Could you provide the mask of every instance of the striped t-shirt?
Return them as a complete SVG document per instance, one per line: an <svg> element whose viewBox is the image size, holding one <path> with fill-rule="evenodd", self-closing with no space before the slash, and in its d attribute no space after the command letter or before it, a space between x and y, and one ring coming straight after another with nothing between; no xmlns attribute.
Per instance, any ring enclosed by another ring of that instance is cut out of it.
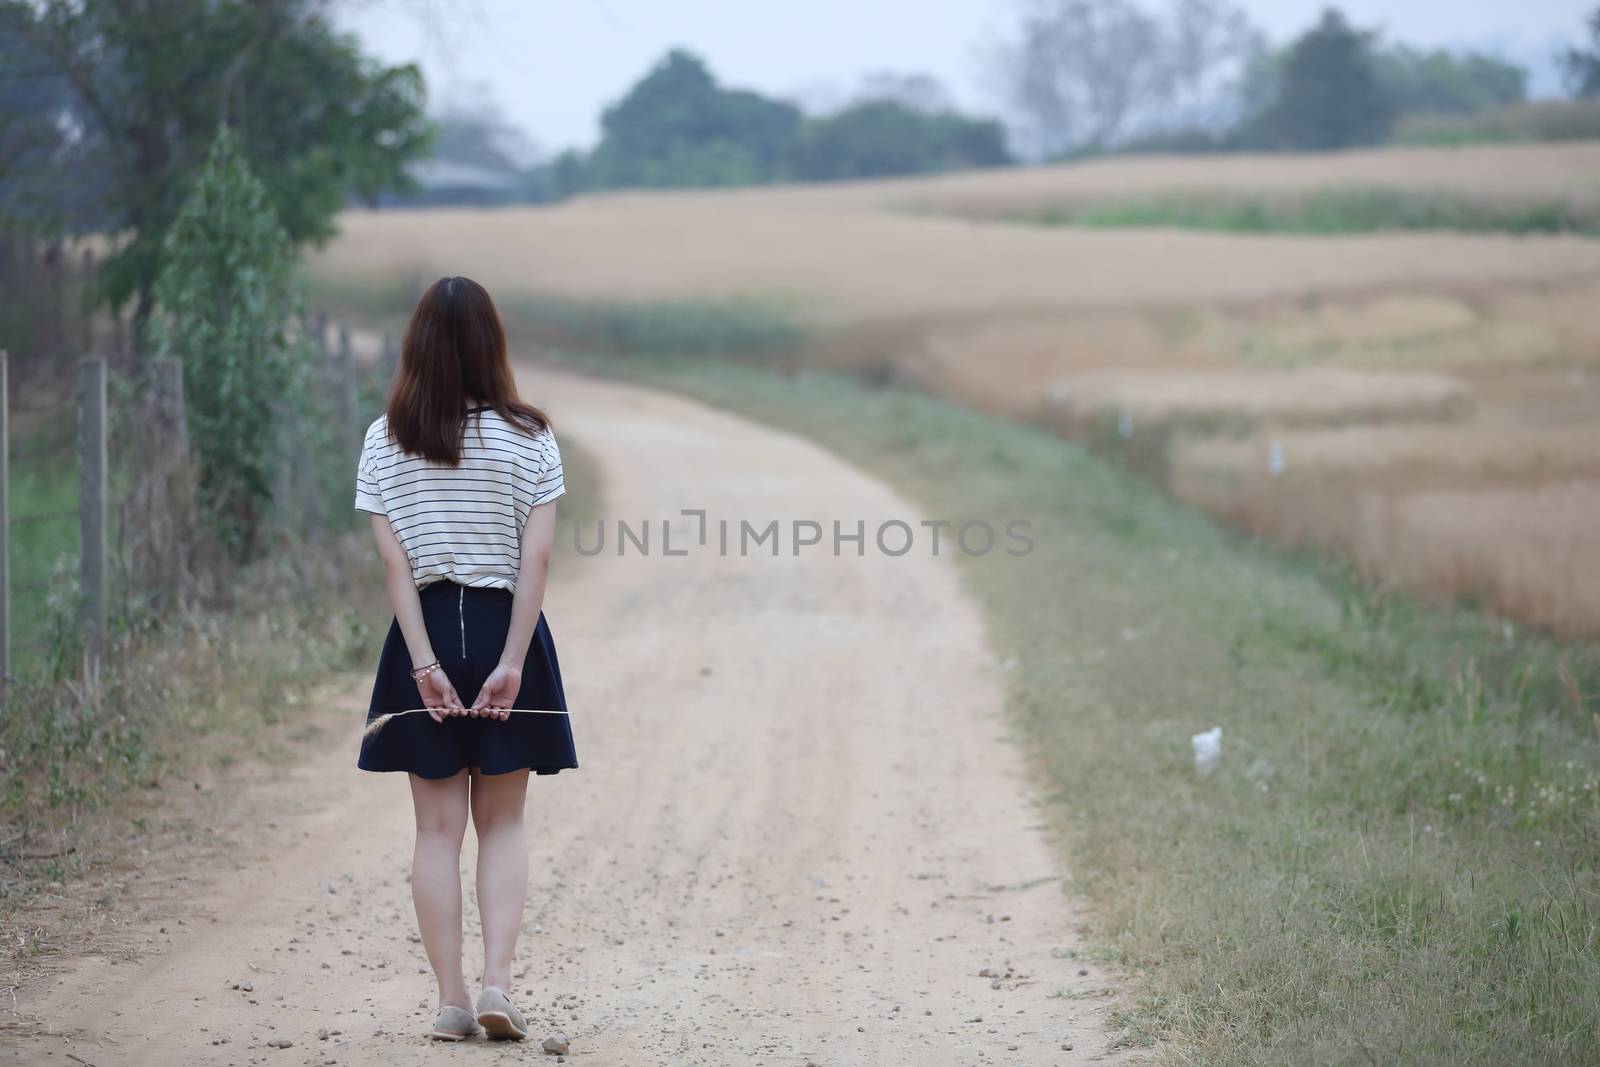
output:
<svg viewBox="0 0 1600 1067"><path fill-rule="evenodd" d="M386 515L411 564L414 579L419 588L444 578L469 586L516 589L522 530L532 508L556 499L564 493L563 470L558 446L548 428L530 437L490 408L472 408L466 416L461 463L455 468L404 452L389 436L386 415L373 422L366 433L358 469L355 509Z"/></svg>

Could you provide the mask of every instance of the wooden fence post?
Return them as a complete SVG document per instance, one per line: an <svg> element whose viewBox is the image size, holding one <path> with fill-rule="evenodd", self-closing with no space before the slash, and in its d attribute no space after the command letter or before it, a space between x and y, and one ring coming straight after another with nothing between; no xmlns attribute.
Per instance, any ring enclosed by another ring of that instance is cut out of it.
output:
<svg viewBox="0 0 1600 1067"><path fill-rule="evenodd" d="M161 448L167 453L162 459L170 458L186 462L188 445L186 411L184 399L183 364L178 358L163 357L152 361L154 415L160 419Z"/></svg>
<svg viewBox="0 0 1600 1067"><path fill-rule="evenodd" d="M159 584L159 592L167 605L181 604L190 584L186 560L193 545L189 534L194 503L194 489L189 461L182 361L171 357L153 361L150 409L154 427L153 442L156 454L144 458L147 468L157 473L155 507L159 513L148 518L152 528L154 573L149 576Z"/></svg>
<svg viewBox="0 0 1600 1067"><path fill-rule="evenodd" d="M9 406L8 353L0 348L0 686L11 678L11 616L9 550Z"/></svg>
<svg viewBox="0 0 1600 1067"><path fill-rule="evenodd" d="M337 360L335 366L335 381L339 443L346 459L353 461L359 454L361 445L360 432L357 426L358 412L358 379L348 326L341 324L338 330Z"/></svg>
<svg viewBox="0 0 1600 1067"><path fill-rule="evenodd" d="M95 254L92 248L84 248L81 257L81 269L79 281L79 312L82 322L83 337L82 342L85 350L92 349L94 342L95 316L93 312L93 303L88 295L95 279ZM121 353L115 353L116 357L121 358Z"/></svg>
<svg viewBox="0 0 1600 1067"><path fill-rule="evenodd" d="M67 279L64 247L59 239L46 244L43 259L44 274L47 291L44 298L48 308L49 330L45 351L57 351L68 346L65 324L65 291Z"/></svg>
<svg viewBox="0 0 1600 1067"><path fill-rule="evenodd" d="M107 621L107 532L106 528L107 470L106 364L103 359L88 358L80 362L78 394L78 441L80 556L80 590L83 606L82 626L85 650L92 663L98 663L104 651Z"/></svg>
<svg viewBox="0 0 1600 1067"><path fill-rule="evenodd" d="M324 506L317 462L308 435L308 419L332 418L336 413L332 411L314 416L304 409L286 410L280 412L293 435L293 444L286 454L290 457L291 467L287 474L286 487L291 487L297 498L302 535L307 544L321 541L324 522ZM314 345L312 371L313 392L319 397L328 396L331 380L330 355L327 342L328 312L324 309L308 317L308 328Z"/></svg>

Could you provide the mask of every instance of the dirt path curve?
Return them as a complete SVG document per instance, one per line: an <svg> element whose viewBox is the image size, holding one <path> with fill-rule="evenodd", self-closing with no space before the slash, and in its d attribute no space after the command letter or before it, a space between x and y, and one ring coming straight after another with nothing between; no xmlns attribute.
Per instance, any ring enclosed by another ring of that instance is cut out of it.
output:
<svg viewBox="0 0 1600 1067"><path fill-rule="evenodd" d="M1059 882L1063 869L1040 835L1016 748L1004 738L1001 691L978 615L947 558L718 554L717 521L866 520L920 517L894 492L811 444L677 398L642 389L525 369L524 385L604 467L608 553L567 567L551 591L547 610L562 654L582 769L531 783L528 815L533 871L518 990L539 1038L560 1029L573 1041L568 1062L597 1065L692 1064L850 1065L1063 1064L1104 1058L1102 974L1070 957L1078 938ZM352 763L363 693L359 678L342 689L349 716L322 753L250 798L262 830L242 834L234 871L197 879L154 950L133 961L86 960L21 1005L60 1035L20 1040L0 1061L120 1064L415 1064L540 1055L537 1045L443 1049L419 1039L434 995L412 927L407 888L411 813L403 778L359 774ZM654 520L650 557L614 555L616 520ZM705 549L683 508L705 508L712 527ZM660 521L673 517L673 546L688 556L661 556ZM469 906L469 976L477 964L476 923Z"/></svg>

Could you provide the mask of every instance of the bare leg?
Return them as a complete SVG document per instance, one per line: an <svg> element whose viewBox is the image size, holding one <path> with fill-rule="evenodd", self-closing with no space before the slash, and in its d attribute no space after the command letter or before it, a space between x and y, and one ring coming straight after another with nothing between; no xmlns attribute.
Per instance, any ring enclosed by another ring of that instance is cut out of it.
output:
<svg viewBox="0 0 1600 1067"><path fill-rule="evenodd" d="M497 775L483 775L473 771L471 779L471 814L478 837L477 890L485 950L483 984L509 991L511 965L524 914L528 879L528 856L523 815L529 771L523 770Z"/></svg>
<svg viewBox="0 0 1600 1067"><path fill-rule="evenodd" d="M463 771L448 779L432 780L410 775L416 822L416 834L412 873L412 892L420 935L438 984L440 1003L472 1010L464 980L462 960L462 899L460 873L460 854L468 816L469 798L467 771Z"/></svg>

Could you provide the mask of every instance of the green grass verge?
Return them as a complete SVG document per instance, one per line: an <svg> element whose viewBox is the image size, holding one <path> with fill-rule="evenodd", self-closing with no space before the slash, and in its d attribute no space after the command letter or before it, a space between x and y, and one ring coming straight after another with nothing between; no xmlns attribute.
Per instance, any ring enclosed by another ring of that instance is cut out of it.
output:
<svg viewBox="0 0 1600 1067"><path fill-rule="evenodd" d="M1380 187L1329 187L1300 196L1246 198L1227 194L1171 195L1157 198L1057 206L1019 220L1041 225L1098 228L1164 227L1246 233L1289 233L1332 235L1393 231L1451 231L1523 234L1600 234L1600 214L1560 198L1518 202L1493 202L1441 191L1419 191Z"/></svg>
<svg viewBox="0 0 1600 1067"><path fill-rule="evenodd" d="M1600 877L1597 873L1596 693L1600 668L1595 652L1508 632L1482 616L1379 597L1329 566L1234 536L1140 481L1045 431L998 421L922 396L830 376L792 375L704 360L608 361L571 357L584 366L665 386L815 439L916 497L928 513L1031 519L1039 546L1033 556L966 561L966 576L1010 669L1009 707L1040 778L1051 788L1057 825L1103 956L1126 969L1131 993L1114 1022L1126 1044L1160 1041L1158 1059L1183 1064L1600 1063ZM1189 736L1217 724L1225 730L1221 771L1206 779L1194 772Z"/></svg>
<svg viewBox="0 0 1600 1067"><path fill-rule="evenodd" d="M153 782L191 760L230 759L230 753L249 750L258 731L284 720L301 696L333 673L371 657L372 600L352 578L369 552L351 536L322 548L265 560L238 574L234 603L224 610L193 609L155 629L118 635L94 685L14 682L0 708L0 817L7 839L0 852L0 919L9 896L39 881L62 881L93 858L77 855L40 865L26 860L33 839L72 831L94 812L111 807L120 790Z"/></svg>
<svg viewBox="0 0 1600 1067"><path fill-rule="evenodd" d="M78 539L79 535L77 470L74 453L75 423L69 408L66 417L39 427L15 443L8 504L11 521L8 546L12 576L11 635L13 671L19 674L57 675L63 666L57 662L62 651L75 645L70 632L76 628Z"/></svg>

